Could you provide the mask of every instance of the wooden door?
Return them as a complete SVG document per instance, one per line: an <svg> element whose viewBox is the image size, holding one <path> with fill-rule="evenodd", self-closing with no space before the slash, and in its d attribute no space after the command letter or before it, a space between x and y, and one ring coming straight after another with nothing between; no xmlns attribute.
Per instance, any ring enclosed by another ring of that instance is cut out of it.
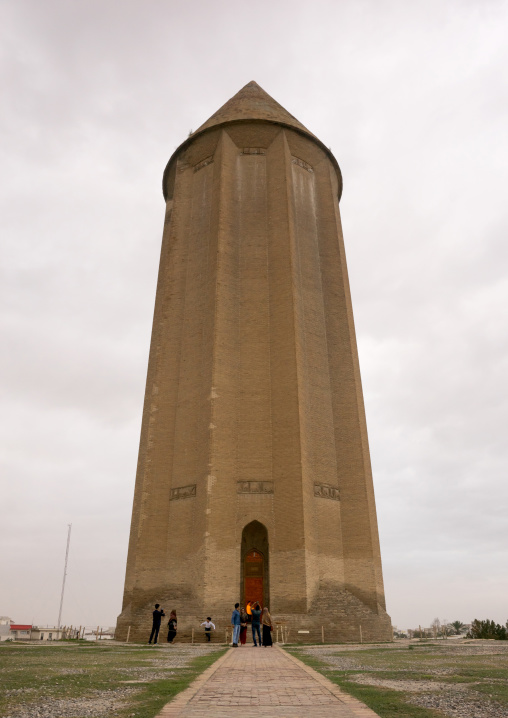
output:
<svg viewBox="0 0 508 718"><path fill-rule="evenodd" d="M264 559L262 554L254 548L246 554L244 566L244 592L245 604L254 604L258 602L262 608L264 604Z"/></svg>

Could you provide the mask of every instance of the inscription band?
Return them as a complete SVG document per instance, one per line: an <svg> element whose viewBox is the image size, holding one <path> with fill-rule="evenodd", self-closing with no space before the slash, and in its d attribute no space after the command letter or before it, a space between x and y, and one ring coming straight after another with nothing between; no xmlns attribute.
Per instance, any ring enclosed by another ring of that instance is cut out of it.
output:
<svg viewBox="0 0 508 718"><path fill-rule="evenodd" d="M196 496L196 484L180 487L176 487L171 489L170 500L175 500L188 498Z"/></svg>
<svg viewBox="0 0 508 718"><path fill-rule="evenodd" d="M314 497L326 498L338 501L340 501L340 493L338 488L327 484L322 484L314 483Z"/></svg>
<svg viewBox="0 0 508 718"><path fill-rule="evenodd" d="M245 494L274 494L274 486L272 481L238 481L237 484L237 492Z"/></svg>

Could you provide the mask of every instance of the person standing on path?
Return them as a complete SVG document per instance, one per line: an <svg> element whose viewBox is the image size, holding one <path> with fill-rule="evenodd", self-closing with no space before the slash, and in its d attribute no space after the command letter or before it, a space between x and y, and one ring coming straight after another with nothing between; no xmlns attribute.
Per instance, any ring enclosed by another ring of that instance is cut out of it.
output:
<svg viewBox="0 0 508 718"><path fill-rule="evenodd" d="M239 603L235 603L235 608L232 614L231 621L233 628L233 638L232 647L238 647L238 641L240 633L241 623L241 618L239 610Z"/></svg>
<svg viewBox="0 0 508 718"><path fill-rule="evenodd" d="M170 618L168 624L168 635L167 639L168 643L173 643L174 638L176 637L177 629L177 621L176 610L172 610L170 614Z"/></svg>
<svg viewBox="0 0 508 718"><path fill-rule="evenodd" d="M154 644L157 644L161 623L161 619L165 614L163 609L159 609L160 604L157 603L153 612L153 618L152 629L149 640L149 644L151 644L153 639Z"/></svg>
<svg viewBox="0 0 508 718"><path fill-rule="evenodd" d="M258 645L256 641L256 633L259 640L259 646L261 646L260 621L261 611L259 604L260 603L256 603L251 613L252 617L252 634L253 638L254 646Z"/></svg>
<svg viewBox="0 0 508 718"><path fill-rule="evenodd" d="M247 632L248 618L246 611L241 607L240 614L241 618L240 641L240 645L245 645L247 636Z"/></svg>
<svg viewBox="0 0 508 718"><path fill-rule="evenodd" d="M267 607L264 607L262 615L262 642L264 647L273 646L272 636L273 624L272 619Z"/></svg>
<svg viewBox="0 0 508 718"><path fill-rule="evenodd" d="M205 627L205 636L207 641L210 642L211 638L211 629L215 630L215 626L211 620L211 617L207 617L206 621L200 625Z"/></svg>

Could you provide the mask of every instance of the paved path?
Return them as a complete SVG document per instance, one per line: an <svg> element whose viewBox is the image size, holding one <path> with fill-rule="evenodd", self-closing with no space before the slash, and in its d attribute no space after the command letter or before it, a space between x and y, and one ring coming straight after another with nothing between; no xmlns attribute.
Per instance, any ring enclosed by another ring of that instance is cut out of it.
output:
<svg viewBox="0 0 508 718"><path fill-rule="evenodd" d="M379 718L377 714L355 699L345 693L323 676L277 647L270 648L245 646L231 649L194 681L192 685L164 707L158 718L228 718L234 716L241 718L261 718L267 716L277 718Z"/></svg>

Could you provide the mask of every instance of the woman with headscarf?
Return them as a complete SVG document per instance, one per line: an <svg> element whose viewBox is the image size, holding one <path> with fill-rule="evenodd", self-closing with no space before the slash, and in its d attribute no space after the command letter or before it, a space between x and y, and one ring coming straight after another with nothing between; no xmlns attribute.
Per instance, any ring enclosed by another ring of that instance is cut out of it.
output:
<svg viewBox="0 0 508 718"><path fill-rule="evenodd" d="M248 617L246 611L241 607L240 616L241 620L240 637L240 644L245 646L247 635L247 629Z"/></svg>
<svg viewBox="0 0 508 718"><path fill-rule="evenodd" d="M177 621L176 610L172 610L170 614L168 625L168 634L167 641L172 644L177 632Z"/></svg>
<svg viewBox="0 0 508 718"><path fill-rule="evenodd" d="M271 633L273 629L273 624L272 619L267 607L264 607L262 615L262 645L265 647L273 645Z"/></svg>

